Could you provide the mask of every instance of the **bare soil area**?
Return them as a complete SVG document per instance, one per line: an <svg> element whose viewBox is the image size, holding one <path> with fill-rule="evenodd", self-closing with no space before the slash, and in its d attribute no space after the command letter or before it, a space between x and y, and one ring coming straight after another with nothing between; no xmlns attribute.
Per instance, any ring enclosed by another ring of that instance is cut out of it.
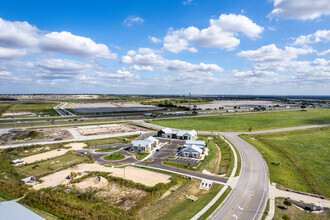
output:
<svg viewBox="0 0 330 220"><path fill-rule="evenodd" d="M101 135L106 134L125 133L139 131L147 131L147 129L146 129L132 125L124 124L111 124L109 125L88 126L80 127L77 129L81 134L82 135L86 136L91 135Z"/></svg>
<svg viewBox="0 0 330 220"><path fill-rule="evenodd" d="M88 146L84 143L73 143L65 145L65 147L71 147L67 149L59 149L50 151L43 153L38 154L22 158L23 159L25 164L34 163L34 162L48 159L63 155L67 153L68 151L73 150L81 150L84 148L82 147ZM34 150L38 151L38 147ZM43 149L42 147L41 149ZM19 163L18 165L20 165Z"/></svg>
<svg viewBox="0 0 330 220"><path fill-rule="evenodd" d="M53 129L40 129L28 130L20 129L12 130L9 132L5 134L0 137L0 144L11 144L24 143L43 142L52 141L55 139L61 139L65 140L72 139L73 137L71 133L67 130L59 129L55 128ZM32 131L35 135L30 135L31 133Z"/></svg>
<svg viewBox="0 0 330 220"><path fill-rule="evenodd" d="M130 112L143 111L147 111L160 110L164 108L160 107L159 107L151 105L144 105L137 103L131 102L133 103L120 103L110 102L108 103L74 103L67 105L66 109L67 108L71 109L76 112L83 113L88 113L109 112Z"/></svg>
<svg viewBox="0 0 330 220"><path fill-rule="evenodd" d="M76 172L81 172L83 175L87 173L85 172L92 171L108 172L114 176L123 178L139 183L143 184L147 186L153 186L159 183L170 183L170 176L163 174L150 171L134 167L119 168L115 168L107 167L97 164L80 164L76 166L65 170L63 170L55 173L41 178L43 182L35 185L32 187L37 190L43 188L52 187L63 184L67 184L71 181L65 178L73 171Z"/></svg>

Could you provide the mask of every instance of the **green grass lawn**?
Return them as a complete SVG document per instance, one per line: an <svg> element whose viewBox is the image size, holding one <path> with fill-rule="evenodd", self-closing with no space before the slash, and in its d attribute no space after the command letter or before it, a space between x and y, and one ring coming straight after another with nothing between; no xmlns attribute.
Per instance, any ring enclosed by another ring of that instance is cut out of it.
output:
<svg viewBox="0 0 330 220"><path fill-rule="evenodd" d="M115 147L113 148L109 148L103 149L95 150L95 152L113 152L118 150L122 148L120 147Z"/></svg>
<svg viewBox="0 0 330 220"><path fill-rule="evenodd" d="M91 158L87 156L79 155L73 152L70 152L62 156L57 157L43 161L30 164L24 165L17 167L17 171L23 175L24 176L34 176L38 178L60 171L81 163L86 163L91 162Z"/></svg>
<svg viewBox="0 0 330 220"><path fill-rule="evenodd" d="M174 119L155 120L151 122L162 126L183 129L191 129L207 131L247 131L251 126L253 131L254 130L276 129L276 128L300 126L318 124L330 123L330 109L311 109L313 110L301 111L292 111L272 112L237 114L228 114L219 116L197 117Z"/></svg>
<svg viewBox="0 0 330 220"><path fill-rule="evenodd" d="M111 154L113 155L108 155L102 158L105 160L121 160L125 158L125 156L121 154Z"/></svg>
<svg viewBox="0 0 330 220"><path fill-rule="evenodd" d="M287 206L283 204L284 198L276 198L275 215L273 219L274 220L283 220L284 218L282 217L287 216L288 216L290 220L326 220L330 219L330 211L323 212L317 213L313 213L302 210L293 205L289 206Z"/></svg>
<svg viewBox="0 0 330 220"><path fill-rule="evenodd" d="M145 152L140 152L130 151L130 153L133 153L136 157L138 160L142 160L150 154L151 153Z"/></svg>
<svg viewBox="0 0 330 220"><path fill-rule="evenodd" d="M162 162L162 164L174 167L185 169L196 171L197 170L193 168L193 166L180 163L178 163L170 161L166 161Z"/></svg>
<svg viewBox="0 0 330 220"><path fill-rule="evenodd" d="M265 159L269 168L271 181L278 183L278 187L285 187L296 190L313 193L320 194L330 198L330 190L329 186L330 178L330 127L325 127L321 128L317 128L274 133L253 135L242 135L243 138L255 146L263 156Z"/></svg>

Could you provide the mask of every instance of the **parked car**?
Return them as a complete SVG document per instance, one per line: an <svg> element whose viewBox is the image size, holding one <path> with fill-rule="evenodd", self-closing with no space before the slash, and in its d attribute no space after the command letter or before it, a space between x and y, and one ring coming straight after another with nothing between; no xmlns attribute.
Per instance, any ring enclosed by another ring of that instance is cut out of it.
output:
<svg viewBox="0 0 330 220"><path fill-rule="evenodd" d="M86 151L81 151L80 154L83 155L87 155L89 153Z"/></svg>
<svg viewBox="0 0 330 220"><path fill-rule="evenodd" d="M14 160L11 161L12 164L23 163L23 159L16 159Z"/></svg>

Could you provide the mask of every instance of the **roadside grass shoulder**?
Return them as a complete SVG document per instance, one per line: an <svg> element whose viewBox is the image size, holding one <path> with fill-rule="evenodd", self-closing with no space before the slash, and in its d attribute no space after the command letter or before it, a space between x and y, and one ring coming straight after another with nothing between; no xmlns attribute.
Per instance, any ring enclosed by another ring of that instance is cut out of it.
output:
<svg viewBox="0 0 330 220"><path fill-rule="evenodd" d="M197 219L200 220L204 220L208 218L221 204L226 198L230 192L231 191L231 187L228 187L225 191L215 203L201 216Z"/></svg>
<svg viewBox="0 0 330 220"><path fill-rule="evenodd" d="M212 136L212 138L216 138L213 140L211 140L207 138L211 135L199 135L199 139L202 140L204 140L207 145L208 145L208 149L209 151L207 156L205 156L204 160L202 160L200 165L198 166L196 170L200 172L202 172L204 169L212 173L218 174L219 170L219 166L218 168L217 166L219 159L219 155L220 153L218 149L215 145L215 141L217 137Z"/></svg>
<svg viewBox="0 0 330 220"><path fill-rule="evenodd" d="M259 130L274 129L278 128L299 126L330 123L330 109L309 109L306 111L301 111L297 110L293 111L269 112L238 114L230 114L213 116L203 117L194 117L175 119L168 119L152 121L152 123L163 126L181 129L186 129L190 130L193 129L201 131L249 131L249 127L253 130Z"/></svg>
<svg viewBox="0 0 330 220"><path fill-rule="evenodd" d="M237 157L237 169L234 176L237 177L235 176L239 176L241 169L241 158L240 154L235 145L228 140L228 139L224 137L233 147L236 153ZM234 157L232 154L231 160L232 158L231 165L232 165L231 168L230 172L228 172L229 174L230 175L234 165Z"/></svg>
<svg viewBox="0 0 330 220"><path fill-rule="evenodd" d="M165 161L161 163L168 166L171 166L177 168L185 169L195 171L197 170L193 168L193 166L185 164L175 162L169 161Z"/></svg>
<svg viewBox="0 0 330 220"><path fill-rule="evenodd" d="M330 173L329 155L330 153L330 127L324 127L320 128L316 128L275 133L247 135L241 135L242 138L256 147L265 159L269 169L271 182L276 182L279 187L284 189L288 188L300 191L323 195L328 198L330 197L330 190L328 186Z"/></svg>

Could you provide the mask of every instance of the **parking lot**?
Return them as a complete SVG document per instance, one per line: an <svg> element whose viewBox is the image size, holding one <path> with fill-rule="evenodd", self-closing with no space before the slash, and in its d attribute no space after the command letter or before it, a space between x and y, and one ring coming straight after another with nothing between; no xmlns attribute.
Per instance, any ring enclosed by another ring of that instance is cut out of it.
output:
<svg viewBox="0 0 330 220"><path fill-rule="evenodd" d="M178 145L182 145L186 142L182 140L174 140L172 139L170 144L166 144L159 149L159 151L156 151L149 159L154 160L149 165L160 164L165 161L171 161L184 164L189 164L193 166L198 166L199 162L198 160L192 158L188 158L178 157L175 159L171 159L167 157L175 157L182 146ZM169 141L169 139L160 138L160 142L165 143Z"/></svg>

